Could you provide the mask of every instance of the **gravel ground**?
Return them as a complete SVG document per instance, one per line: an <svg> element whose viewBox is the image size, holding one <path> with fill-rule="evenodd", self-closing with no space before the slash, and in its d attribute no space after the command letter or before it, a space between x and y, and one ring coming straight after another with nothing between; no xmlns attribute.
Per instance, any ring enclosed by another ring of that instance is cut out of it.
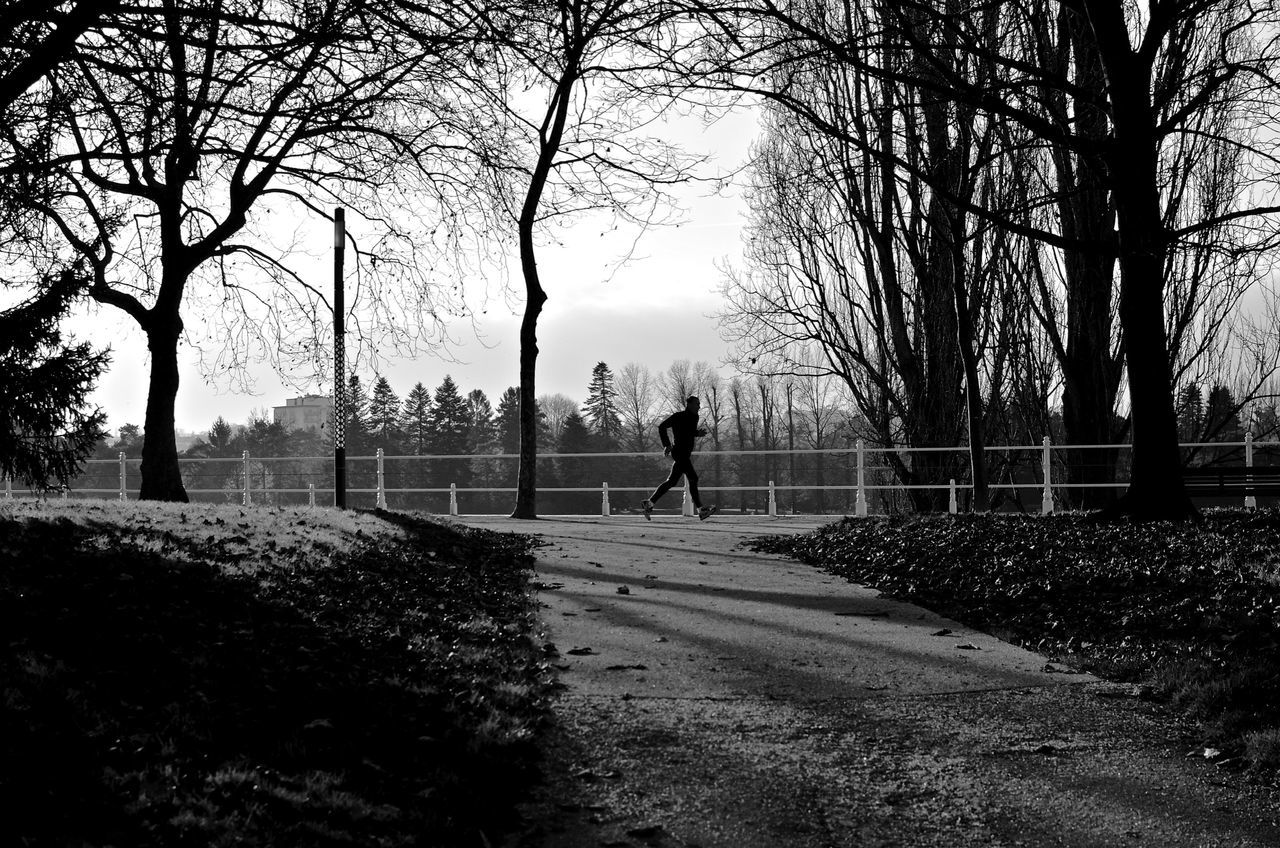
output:
<svg viewBox="0 0 1280 848"><path fill-rule="evenodd" d="M557 704L560 725L548 750L547 781L537 799L525 807L526 828L509 844L523 848L586 848L590 846L758 846L906 848L1166 846L1170 848L1260 848L1280 845L1280 808L1275 793L1197 758L1162 708L1133 696L1129 687L1088 683L1078 687L1032 688L907 697L824 700L608 698L567 695Z"/></svg>
<svg viewBox="0 0 1280 848"><path fill-rule="evenodd" d="M1102 682L908 604L897 603L792 561L746 551L740 542L765 532L804 532L813 522L643 520L616 518L524 522L463 518L469 524L542 535L537 565L545 637L554 643L564 689L554 708L558 724L546 741L545 782L522 810L524 823L505 848L571 848L699 846L706 848L971 848L975 846L1223 848L1280 847L1280 795L1202 757L1175 718L1130 686Z"/></svg>

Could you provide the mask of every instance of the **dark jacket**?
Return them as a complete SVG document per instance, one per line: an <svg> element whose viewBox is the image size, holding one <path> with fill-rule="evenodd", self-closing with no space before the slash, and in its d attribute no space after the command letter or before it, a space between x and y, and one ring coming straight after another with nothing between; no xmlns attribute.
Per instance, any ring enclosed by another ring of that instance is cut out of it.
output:
<svg viewBox="0 0 1280 848"><path fill-rule="evenodd" d="M693 451L695 438L698 434L698 414L685 409L674 413L661 422L658 426L660 438L664 448L670 446L673 453L688 455ZM671 429L671 438L667 434L667 429Z"/></svg>

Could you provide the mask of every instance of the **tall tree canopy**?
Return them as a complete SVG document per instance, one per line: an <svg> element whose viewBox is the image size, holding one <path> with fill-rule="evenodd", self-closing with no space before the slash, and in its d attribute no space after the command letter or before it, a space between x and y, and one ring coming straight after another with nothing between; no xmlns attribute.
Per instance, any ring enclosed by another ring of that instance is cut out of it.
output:
<svg viewBox="0 0 1280 848"><path fill-rule="evenodd" d="M0 314L0 473L37 489L66 484L104 435L105 414L89 406L87 397L107 362L107 354L93 351L87 343L64 344L58 325L80 284L68 273L30 300Z"/></svg>

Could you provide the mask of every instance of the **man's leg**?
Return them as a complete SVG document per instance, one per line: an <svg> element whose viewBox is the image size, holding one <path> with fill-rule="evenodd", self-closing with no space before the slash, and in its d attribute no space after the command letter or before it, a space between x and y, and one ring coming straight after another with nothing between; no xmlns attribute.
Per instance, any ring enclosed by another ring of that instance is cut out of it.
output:
<svg viewBox="0 0 1280 848"><path fill-rule="evenodd" d="M695 510L702 510L701 500L697 486L698 478L697 474L692 465L691 458L687 457L683 459L683 472L686 480L690 498L691 498Z"/></svg>
<svg viewBox="0 0 1280 848"><path fill-rule="evenodd" d="M673 463L669 477L660 484L649 497L647 501L651 504L655 502L674 486L679 481L681 474L685 473L682 468L680 459L678 457Z"/></svg>

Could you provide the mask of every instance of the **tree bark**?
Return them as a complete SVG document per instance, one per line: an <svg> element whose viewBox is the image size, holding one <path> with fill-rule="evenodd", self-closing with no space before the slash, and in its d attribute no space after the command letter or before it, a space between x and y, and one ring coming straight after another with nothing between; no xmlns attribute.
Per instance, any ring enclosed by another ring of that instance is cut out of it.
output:
<svg viewBox="0 0 1280 848"><path fill-rule="evenodd" d="M1061 148L1053 155L1060 196L1059 208L1063 235L1071 240L1099 245L1097 250L1066 249L1062 252L1066 293L1066 341L1060 354L1064 380L1063 421L1067 445L1112 445L1118 437L1114 414L1123 361L1112 351L1113 321L1111 306L1116 260L1110 190L1098 164ZM1106 101L1106 79L1087 23L1078 12L1064 7L1060 12L1059 53L1065 73L1068 54L1074 59L1076 87L1090 96L1075 96L1072 105L1078 134L1101 141L1109 133L1107 113L1096 105ZM1116 500L1113 491L1105 486L1115 481L1118 448L1068 450L1066 454L1067 500L1075 508L1098 509ZM1066 94L1058 92L1055 101L1060 120L1067 120Z"/></svg>
<svg viewBox="0 0 1280 848"><path fill-rule="evenodd" d="M516 502L511 518L537 519L536 463L537 455L536 364L538 352L536 332L538 318L548 297L540 283L533 237L542 197L562 141L574 86L578 78L583 44L573 40L566 48L566 60L548 109L547 118L539 138L539 154L532 172L518 222L519 245L522 275L525 283L526 301L520 334L520 452Z"/></svg>
<svg viewBox="0 0 1280 848"><path fill-rule="evenodd" d="M526 222L521 220L519 236L521 263L526 289L526 302L520 330L519 412L520 420L520 452L516 504L510 517L521 519L537 519L537 414L536 401L537 321L547 297L540 284L533 244L532 221Z"/></svg>
<svg viewBox="0 0 1280 848"><path fill-rule="evenodd" d="M151 366L145 416L142 454L140 499L175 502L188 502L189 498L182 480L176 447L175 424L175 402L180 383L177 352L182 323L178 315L159 317L153 310L146 327Z"/></svg>
<svg viewBox="0 0 1280 848"><path fill-rule="evenodd" d="M1141 519L1184 520L1197 515L1183 484L1164 313L1164 276L1167 245L1159 202L1158 149L1154 108L1151 101L1151 62L1132 49L1122 8L1104 0L1092 0L1085 4L1108 83L1114 141L1106 157L1116 204L1121 278L1119 312L1128 367L1133 439L1132 477L1127 493L1102 516L1126 515Z"/></svg>

